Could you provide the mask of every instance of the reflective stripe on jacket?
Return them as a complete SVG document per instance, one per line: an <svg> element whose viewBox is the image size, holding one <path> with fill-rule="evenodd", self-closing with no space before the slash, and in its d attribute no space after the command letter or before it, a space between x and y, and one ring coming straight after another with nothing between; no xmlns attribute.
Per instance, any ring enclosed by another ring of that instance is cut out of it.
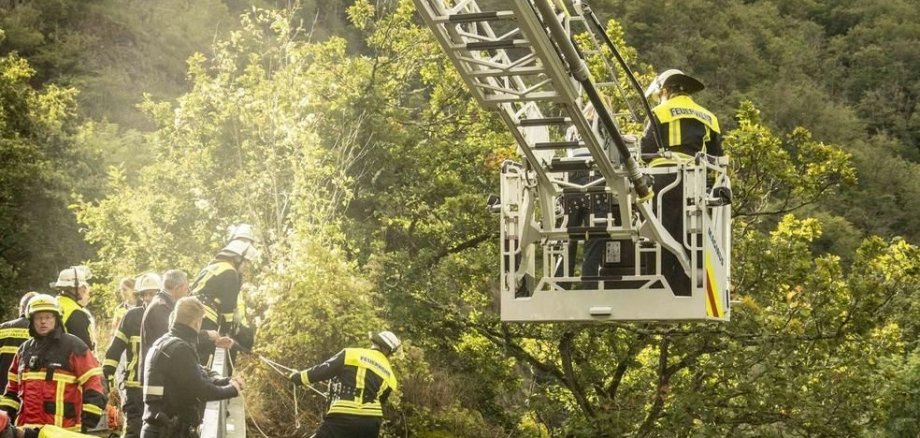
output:
<svg viewBox="0 0 920 438"><path fill-rule="evenodd" d="M113 335L111 343L106 352L103 369L106 377L114 375L121 359L122 353L125 353L126 364L123 370L122 378L126 388L141 388L138 363L140 356L140 350L141 338L140 334L141 322L144 312L144 307L134 307L125 314Z"/></svg>
<svg viewBox="0 0 920 438"><path fill-rule="evenodd" d="M8 372L14 357L22 343L23 343L31 337L29 333L29 320L23 316L14 320L8 321L0 325L0 396L6 387Z"/></svg>
<svg viewBox="0 0 920 438"><path fill-rule="evenodd" d="M143 420L148 423L155 423L159 417L176 419L182 427L197 427L201 422L206 402L231 398L238 395L237 389L230 384L230 379L210 375L207 371L199 365L195 344L198 338L198 333L187 325L175 323L168 334L159 338L148 352L145 360L143 397L145 405Z"/></svg>
<svg viewBox="0 0 920 438"><path fill-rule="evenodd" d="M335 378L340 389L335 393L328 413L379 417L383 416L381 403L397 388L397 380L387 357L380 350L361 348L346 348L323 363L302 372L299 379L305 384Z"/></svg>
<svg viewBox="0 0 920 438"><path fill-rule="evenodd" d="M64 331L79 338L88 346L90 350L94 350L96 345L95 334L94 321L91 314L72 297L63 293L57 296L57 301L62 311L63 325Z"/></svg>
<svg viewBox="0 0 920 438"><path fill-rule="evenodd" d="M53 425L77 432L85 421L89 427L98 423L106 403L102 383L102 370L85 343L77 337L65 333L57 326L52 333L44 337L30 339L23 344L14 358L9 375L9 381L4 395L0 401L0 407L16 418L16 424L23 427L43 425Z"/></svg>
<svg viewBox="0 0 920 438"><path fill-rule="evenodd" d="M205 322L202 328L206 330L220 330L222 334L226 334L235 312L242 281L241 277L236 268L229 262L222 260L214 260L198 274L190 286L191 295L196 296L205 306Z"/></svg>
<svg viewBox="0 0 920 438"><path fill-rule="evenodd" d="M658 122L660 128L659 135L667 150L691 156L705 149L706 153L710 155L721 156L723 152L721 144L721 131L717 117L708 110L695 102L689 95L676 95L653 109L653 116ZM642 153L657 153L652 134L647 132L642 141Z"/></svg>

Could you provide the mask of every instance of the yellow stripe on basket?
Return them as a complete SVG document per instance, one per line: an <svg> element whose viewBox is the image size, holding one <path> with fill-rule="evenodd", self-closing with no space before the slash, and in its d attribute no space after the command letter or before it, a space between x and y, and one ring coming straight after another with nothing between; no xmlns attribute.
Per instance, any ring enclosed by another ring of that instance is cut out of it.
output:
<svg viewBox="0 0 920 438"><path fill-rule="evenodd" d="M709 254L706 254L704 260L707 279L706 285L707 305L707 315L711 317L721 318L723 315L723 311L721 302L718 298L719 296L714 274L711 257Z"/></svg>

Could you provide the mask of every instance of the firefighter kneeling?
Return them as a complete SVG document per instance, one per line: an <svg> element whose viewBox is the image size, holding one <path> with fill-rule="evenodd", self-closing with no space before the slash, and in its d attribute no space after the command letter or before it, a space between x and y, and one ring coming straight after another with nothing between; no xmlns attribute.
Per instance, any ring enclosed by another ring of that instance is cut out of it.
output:
<svg viewBox="0 0 920 438"><path fill-rule="evenodd" d="M346 348L323 363L301 372L294 372L288 377L296 384L307 384L335 378L339 389L332 395L332 401L328 412L319 428L314 435L315 438L378 438L383 415L382 404L397 387L397 381L390 364L389 357L398 350L401 344L398 338L390 331L384 331L372 336L373 348Z"/></svg>
<svg viewBox="0 0 920 438"><path fill-rule="evenodd" d="M222 378L212 376L200 366L196 346L199 332L205 312L203 304L194 297L186 297L177 301L175 309L175 319L169 332L155 342L145 359L143 396L145 405L141 438L197 438L206 402L233 398L241 393L243 382L238 378Z"/></svg>

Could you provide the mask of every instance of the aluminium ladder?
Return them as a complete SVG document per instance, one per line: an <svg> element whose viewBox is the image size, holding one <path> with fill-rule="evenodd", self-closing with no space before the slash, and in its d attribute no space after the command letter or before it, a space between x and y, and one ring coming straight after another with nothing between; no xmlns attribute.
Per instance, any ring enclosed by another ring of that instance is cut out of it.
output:
<svg viewBox="0 0 920 438"><path fill-rule="evenodd" d="M503 6L501 10L482 10L476 0L415 0L418 10L478 103L488 109L495 109L516 140L522 163L508 161L503 164L499 211L501 215L501 318L505 321L726 320L730 319L729 292L731 207L713 196L711 186L730 187L725 169L726 161L698 155L695 162L666 167L639 167L638 146L622 137L599 94L621 83L605 57L605 77L594 79L585 67L584 56L600 50L580 49L572 38L578 33L599 41L576 8L557 7L546 0L515 0L487 2ZM645 175L655 177L672 176L677 181L660 190L683 190L684 238L675 239L658 220L664 208L660 196L646 196ZM585 246L595 238L604 244L604 273L577 276L572 268L579 241ZM662 252L671 252L690 281L690 290L676 291L662 272ZM571 210L588 208L587 223L571 224Z"/></svg>

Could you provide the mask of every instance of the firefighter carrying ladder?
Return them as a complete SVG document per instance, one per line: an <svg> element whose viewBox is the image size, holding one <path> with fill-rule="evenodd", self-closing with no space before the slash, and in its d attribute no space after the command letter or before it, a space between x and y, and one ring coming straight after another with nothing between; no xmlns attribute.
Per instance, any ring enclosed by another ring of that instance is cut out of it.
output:
<svg viewBox="0 0 920 438"><path fill-rule="evenodd" d="M616 52L593 13L583 5L552 4L549 0L518 0L487 3L509 8L495 11L482 10L475 0L415 0L417 9L477 101L485 108L496 110L516 140L522 163L507 161L502 167L500 200L494 207L501 215L501 318L505 321L726 320L730 319L729 293L731 204L717 195L731 188L726 172L727 159L699 154L692 161L651 168L644 164L635 140L629 141L621 133L603 95L622 90L617 74L629 70L614 68L609 51ZM579 241L584 248L603 244L603 264L597 272L574 272ZM651 189L650 179L666 175L676 180L660 190L682 192L682 205L667 207ZM669 282L661 262L664 250L670 252L690 281L684 291ZM659 219L667 208L680 208L683 213L683 233L669 233ZM600 56L604 63L602 77L594 78L585 61L587 56ZM575 224L573 211L585 210L587 219ZM609 43L605 52L599 40Z"/></svg>

